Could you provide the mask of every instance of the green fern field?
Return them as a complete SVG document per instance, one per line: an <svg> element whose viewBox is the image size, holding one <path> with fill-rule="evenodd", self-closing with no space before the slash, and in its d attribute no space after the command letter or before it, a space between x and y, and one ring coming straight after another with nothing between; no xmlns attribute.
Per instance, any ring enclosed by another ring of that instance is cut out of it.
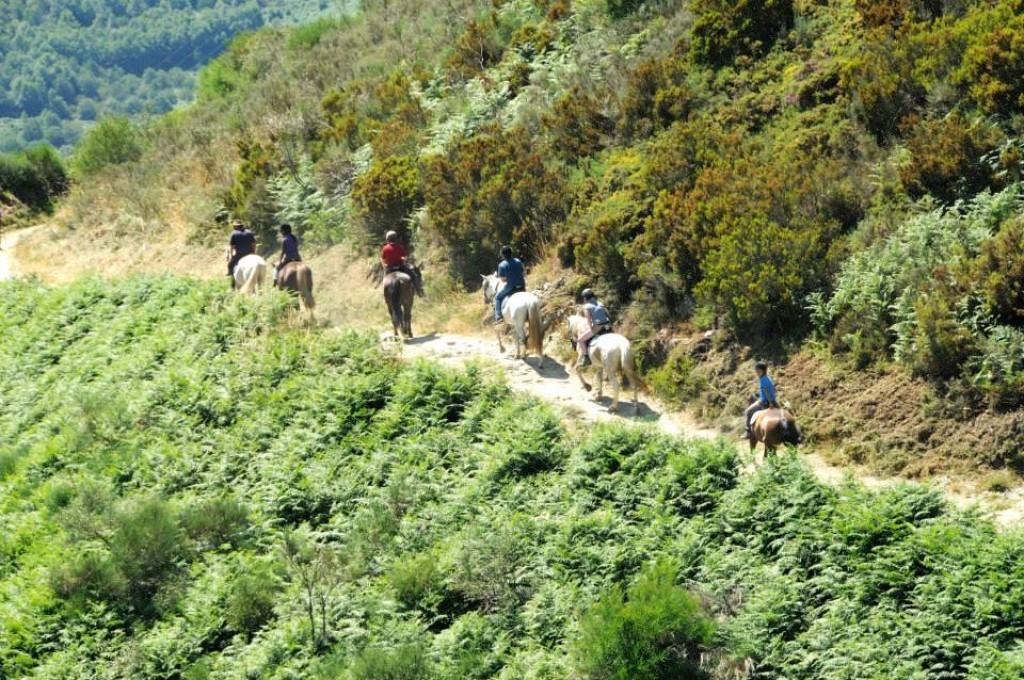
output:
<svg viewBox="0 0 1024 680"><path fill-rule="evenodd" d="M939 494L909 484L873 494L857 485L823 487L796 457L782 456L741 478L733 444L684 441L630 425L596 426L572 435L548 406L511 395L507 386L474 367L458 372L426 362L405 363L378 348L376 338L349 333L289 329L286 298L235 299L216 285L169 277L136 277L111 282L92 277L58 289L30 280L0 285L0 676L7 678L348 678L361 680L503 678L804 678L818 680L862 678L1020 678L1024 669L1024 536L947 507Z"/></svg>

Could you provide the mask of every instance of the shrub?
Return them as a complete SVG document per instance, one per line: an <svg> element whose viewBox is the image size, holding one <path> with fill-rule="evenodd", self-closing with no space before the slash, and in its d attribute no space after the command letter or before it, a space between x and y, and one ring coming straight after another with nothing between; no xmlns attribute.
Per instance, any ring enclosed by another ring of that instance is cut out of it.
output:
<svg viewBox="0 0 1024 680"><path fill-rule="evenodd" d="M447 69L461 80L469 80L499 62L504 54L505 46L498 29L496 13L491 13L487 18L470 20L461 36L455 42L454 49L446 63Z"/></svg>
<svg viewBox="0 0 1024 680"><path fill-rule="evenodd" d="M375 161L371 168L354 183L352 194L353 201L357 214L362 222L362 239L365 244L378 244L387 230L398 230L403 243L409 244L409 234L407 218L423 201L423 191L420 171L415 158L411 156L391 156Z"/></svg>
<svg viewBox="0 0 1024 680"><path fill-rule="evenodd" d="M225 622L229 629L236 632L251 635L259 630L274 617L274 607L283 586L273 571L272 567L265 562L252 560L242 563L231 585L225 605Z"/></svg>
<svg viewBox="0 0 1024 680"><path fill-rule="evenodd" d="M854 110L878 141L885 143L898 136L901 123L908 116L921 109L926 100L927 92L921 81L915 77L919 47L911 28L905 27L898 30L885 26L869 33L865 40L865 47L857 56L842 64L840 76L840 88L852 97Z"/></svg>
<svg viewBox="0 0 1024 680"><path fill-rule="evenodd" d="M0 197L8 193L33 210L50 210L55 199L67 192L68 186L67 172L62 161L56 151L50 146L44 144L31 147L18 154L0 154Z"/></svg>
<svg viewBox="0 0 1024 680"><path fill-rule="evenodd" d="M127 608L132 612L145 615L152 613L154 596L165 581L179 566L185 554L182 535L173 512L165 502L156 498L148 498L128 504L117 513L109 545L111 562L125 581Z"/></svg>
<svg viewBox="0 0 1024 680"><path fill-rule="evenodd" d="M421 645L405 645L392 649L384 649L372 647L365 649L357 655L349 670L347 677L353 680L426 680L433 677L430 660L426 650Z"/></svg>
<svg viewBox="0 0 1024 680"><path fill-rule="evenodd" d="M132 121L126 117L109 117L101 120L88 131L76 147L72 160L72 166L77 173L84 177L90 177L108 167L137 161L142 157L143 145L142 135Z"/></svg>
<svg viewBox="0 0 1024 680"><path fill-rule="evenodd" d="M792 0L740 0L736 2L727 2L723 0L697 0L693 3L694 19L692 52L699 62L716 65L726 65L741 55L759 55L768 51L779 37L789 30L794 21L794 9Z"/></svg>
<svg viewBox="0 0 1024 680"><path fill-rule="evenodd" d="M479 274L493 272L501 244L511 244L517 253L528 261L537 255L553 226L564 219L568 206L563 174L552 167L522 129L506 131L496 126L487 126L475 134L458 140L446 154L427 160L425 177L425 197L429 213L428 232L444 246L452 271L467 284L479 285Z"/></svg>
<svg viewBox="0 0 1024 680"><path fill-rule="evenodd" d="M1024 325L1024 247L1024 224L1019 218L1004 225L993 238L982 244L981 251L975 263L976 271L972 276L979 284L987 306L1000 322L1020 327Z"/></svg>
<svg viewBox="0 0 1024 680"><path fill-rule="evenodd" d="M675 584L678 567L668 562L661 562L645 569L634 584L625 590L617 585L602 596L580 621L580 633L574 647L575 666L582 675L593 680L676 680L705 678L706 674L701 668L701 650L711 642L715 627L712 621L703 611L698 597Z"/></svg>
<svg viewBox="0 0 1024 680"><path fill-rule="evenodd" d="M680 56L673 54L663 59L646 60L630 73L627 89L618 122L618 130L628 138L643 138L669 126L675 121L685 119L696 106L697 95L687 82L690 72L687 61Z"/></svg>
<svg viewBox="0 0 1024 680"><path fill-rule="evenodd" d="M942 0L855 0L855 6L860 16L867 25L873 27L888 25L898 26L906 20L926 20L938 17L943 15L946 3Z"/></svg>
<svg viewBox="0 0 1024 680"><path fill-rule="evenodd" d="M928 192L948 205L961 198L969 198L991 187L993 180L991 167L983 160L1000 142L1001 133L993 125L981 120L969 120L956 111L941 119L920 121L911 116L904 124L911 130L905 142L913 160L901 167L901 175L904 185L912 196L919 197Z"/></svg>
<svg viewBox="0 0 1024 680"><path fill-rule="evenodd" d="M233 497L225 497L216 499L202 500L187 508L180 514L180 524L185 534L195 542L199 551L214 550L224 546L237 549L242 543L249 527L248 518L248 508Z"/></svg>
<svg viewBox="0 0 1024 680"><path fill-rule="evenodd" d="M978 40L970 44L963 56L963 63L957 74L958 80L966 85L973 100L987 113L1007 116L1019 111L1024 104L1024 18L1019 13L1019 9L1013 10L1014 3L1004 3L996 11L1005 20L991 30L984 32Z"/></svg>
<svg viewBox="0 0 1024 680"><path fill-rule="evenodd" d="M572 165L577 165L586 157L594 155L602 149L606 143L605 138L613 129L613 125L607 116L602 112L596 99L587 93L577 85L555 104L551 113L544 118L544 123L552 148L563 160Z"/></svg>
<svg viewBox="0 0 1024 680"><path fill-rule="evenodd" d="M387 579L394 590L398 602L410 609L418 609L424 611L434 611L443 596L444 588L444 580L438 566L437 555L426 552L406 556L399 559L392 565L387 574Z"/></svg>
<svg viewBox="0 0 1024 680"><path fill-rule="evenodd" d="M708 386L707 380L697 372L697 362L681 346L670 355L667 361L661 366L647 373L644 377L653 389L662 397L681 404L689 402L697 398Z"/></svg>

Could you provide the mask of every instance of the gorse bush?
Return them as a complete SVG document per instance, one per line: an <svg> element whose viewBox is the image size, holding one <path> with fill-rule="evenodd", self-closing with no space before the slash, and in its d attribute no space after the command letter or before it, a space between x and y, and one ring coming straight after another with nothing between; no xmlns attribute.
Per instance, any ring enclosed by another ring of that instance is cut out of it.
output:
<svg viewBox="0 0 1024 680"><path fill-rule="evenodd" d="M1024 628L1020 539L972 515L951 514L938 494L908 485L872 494L852 484L836 490L822 485L795 458L779 457L741 479L733 443L684 441L631 425L602 423L572 434L540 403L515 397L477 368L459 373L427 362L403 363L381 350L374 336L286 330L287 295L239 299L218 286L162 276L121 280L86 279L58 289L30 280L3 284L0 316L0 457L5 461L0 498L0 586L7 595L0 617L0 675L37 678L150 677L221 678L267 676L386 678L728 677L728 669L752 663L760 677L837 680L865 673L906 677L1012 677Z"/></svg>

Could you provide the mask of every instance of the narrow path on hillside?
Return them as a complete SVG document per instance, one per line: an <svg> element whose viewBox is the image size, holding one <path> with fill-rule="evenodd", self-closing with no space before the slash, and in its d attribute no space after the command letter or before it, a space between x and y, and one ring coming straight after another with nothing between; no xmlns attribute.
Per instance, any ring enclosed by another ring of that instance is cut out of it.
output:
<svg viewBox="0 0 1024 680"><path fill-rule="evenodd" d="M14 249L17 244L20 240L41 227L35 226L17 230L9 231L5 229L0 233L0 281L12 278L18 274L18 268L15 260Z"/></svg>
<svg viewBox="0 0 1024 680"><path fill-rule="evenodd" d="M619 421L649 423L672 435L709 439L720 437L736 439L738 448L745 453L748 445L731 434L701 426L687 414L669 409L648 394L641 392L639 407L635 414L631 402L631 392L623 389L619 414L607 411L611 401L606 384L604 400L598 403L580 386L579 379L557 360L547 356L543 368L538 368L538 358L530 357L525 361L513 359L511 350L499 355L496 339L450 334L433 334L410 340L403 348L403 356L411 358L430 358L455 367L474 361L493 362L506 376L513 389L541 398L564 411L568 416L592 422ZM928 483L943 490L953 503L963 508L976 504L992 516L997 525L1006 528L1019 526L1024 519L1024 489L1018 489L1002 494L983 494L963 493L948 489L948 480L936 479ZM817 453L805 453L805 458L817 477L825 483L839 485L851 476L869 488L878 489L904 482L896 478L882 478L859 471L830 465Z"/></svg>

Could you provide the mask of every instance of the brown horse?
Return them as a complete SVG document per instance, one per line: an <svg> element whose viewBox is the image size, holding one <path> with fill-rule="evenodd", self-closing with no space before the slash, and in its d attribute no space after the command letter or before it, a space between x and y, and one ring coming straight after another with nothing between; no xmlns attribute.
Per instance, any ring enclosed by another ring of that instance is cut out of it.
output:
<svg viewBox="0 0 1024 680"><path fill-rule="evenodd" d="M315 302L312 291L313 287L313 276L310 267L302 261L289 262L279 269L277 278L274 285L279 289L286 290L298 295L301 310L307 312L312 316L315 306Z"/></svg>
<svg viewBox="0 0 1024 680"><path fill-rule="evenodd" d="M384 297L393 326L395 335L400 338L409 339L413 337L413 333L411 323L413 303L415 298L415 289L411 277L403 272L390 272L384 277L383 284Z"/></svg>
<svg viewBox="0 0 1024 680"><path fill-rule="evenodd" d="M751 433L749 439L751 453L755 449L758 443L764 443L766 453L774 451L781 444L797 445L802 442L803 437L797 425L795 417L790 411L780 408L770 408L755 412L751 420Z"/></svg>

